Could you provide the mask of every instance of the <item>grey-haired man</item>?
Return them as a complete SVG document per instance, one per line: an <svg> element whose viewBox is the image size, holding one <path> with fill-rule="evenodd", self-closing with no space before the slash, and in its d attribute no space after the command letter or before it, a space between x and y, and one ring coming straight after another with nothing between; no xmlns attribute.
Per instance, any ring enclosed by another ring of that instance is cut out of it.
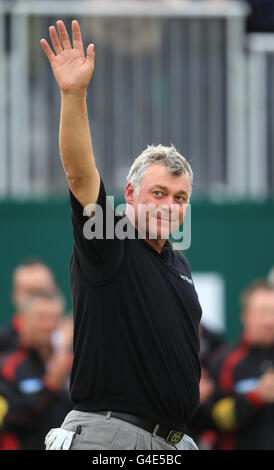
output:
<svg viewBox="0 0 274 470"><path fill-rule="evenodd" d="M74 243L71 265L71 288L74 316L74 359L71 377L71 396L74 406L59 429L50 431L46 439L46 449L123 449L196 449L195 443L186 435L186 425L198 407L200 370L199 355L199 325L201 309L187 260L180 252L174 251L168 240L169 234L182 223L191 192L192 172L188 162L172 147L150 146L135 160L129 172L125 195L127 209L124 215L113 214L115 228L124 224L132 228L130 237L117 236L117 230L109 237L107 215L110 211L103 182L97 170L94 158L86 105L86 90L94 70L94 46L90 43L85 54L78 22L72 21L72 45L63 22L58 20L57 29L52 25L49 30L54 52L44 38L40 42L50 63L61 92L60 149L62 161L70 190ZM82 209L91 204L99 206L103 215L103 236L85 236L83 230L87 217Z"/></svg>

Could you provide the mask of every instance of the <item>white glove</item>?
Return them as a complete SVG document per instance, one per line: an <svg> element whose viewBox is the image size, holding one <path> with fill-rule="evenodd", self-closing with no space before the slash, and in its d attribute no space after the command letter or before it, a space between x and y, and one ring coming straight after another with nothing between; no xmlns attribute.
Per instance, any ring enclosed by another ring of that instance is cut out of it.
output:
<svg viewBox="0 0 274 470"><path fill-rule="evenodd" d="M47 450L69 450L71 446L73 438L76 433L74 432L65 430L61 428L54 428L49 431L45 438L46 451Z"/></svg>

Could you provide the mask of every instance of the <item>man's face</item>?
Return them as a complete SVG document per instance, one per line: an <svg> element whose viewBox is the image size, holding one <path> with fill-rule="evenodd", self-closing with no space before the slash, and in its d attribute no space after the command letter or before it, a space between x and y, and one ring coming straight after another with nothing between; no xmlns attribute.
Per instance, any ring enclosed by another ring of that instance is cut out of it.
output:
<svg viewBox="0 0 274 470"><path fill-rule="evenodd" d="M274 343L274 291L272 291L261 288L251 293L247 303L247 307L242 319L245 333L250 342L259 345L268 345Z"/></svg>
<svg viewBox="0 0 274 470"><path fill-rule="evenodd" d="M161 239L167 239L171 233L175 231L182 223L191 191L190 175L187 173L176 176L171 174L167 168L161 164L151 164L147 169L140 183L139 191L137 192L127 186L126 193L127 202L131 205L131 211L134 210L135 220L135 226L138 227L138 231L145 232L148 238ZM127 197L127 189L129 189L130 197Z"/></svg>
<svg viewBox="0 0 274 470"><path fill-rule="evenodd" d="M39 264L28 266L20 267L15 274L14 278L13 295L13 302L17 308L22 304L29 294L33 292L38 291L52 292L55 287L55 282L53 278L52 274L47 267Z"/></svg>
<svg viewBox="0 0 274 470"><path fill-rule="evenodd" d="M61 305L56 299L50 299L38 298L33 300L28 311L24 315L24 325L26 337L29 344L34 347L51 346L51 336L58 326L63 310Z"/></svg>

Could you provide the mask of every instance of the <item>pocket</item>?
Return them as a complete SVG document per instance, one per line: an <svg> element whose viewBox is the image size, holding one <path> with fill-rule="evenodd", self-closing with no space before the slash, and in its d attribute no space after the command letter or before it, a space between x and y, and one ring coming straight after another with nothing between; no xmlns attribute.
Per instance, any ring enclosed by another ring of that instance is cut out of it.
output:
<svg viewBox="0 0 274 470"><path fill-rule="evenodd" d="M112 438L109 449L114 450L135 450L137 447L138 431L137 427L136 430L132 427L123 426L119 426Z"/></svg>

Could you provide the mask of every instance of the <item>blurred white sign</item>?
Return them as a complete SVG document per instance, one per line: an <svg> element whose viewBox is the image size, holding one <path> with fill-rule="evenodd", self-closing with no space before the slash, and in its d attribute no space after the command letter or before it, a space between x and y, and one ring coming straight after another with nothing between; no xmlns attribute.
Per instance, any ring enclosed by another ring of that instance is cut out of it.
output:
<svg viewBox="0 0 274 470"><path fill-rule="evenodd" d="M225 328L225 287L224 278L220 274L212 272L207 272L203 273L197 272L192 274L193 279L195 286L203 312L201 321L204 326L216 333L222 333Z"/></svg>

